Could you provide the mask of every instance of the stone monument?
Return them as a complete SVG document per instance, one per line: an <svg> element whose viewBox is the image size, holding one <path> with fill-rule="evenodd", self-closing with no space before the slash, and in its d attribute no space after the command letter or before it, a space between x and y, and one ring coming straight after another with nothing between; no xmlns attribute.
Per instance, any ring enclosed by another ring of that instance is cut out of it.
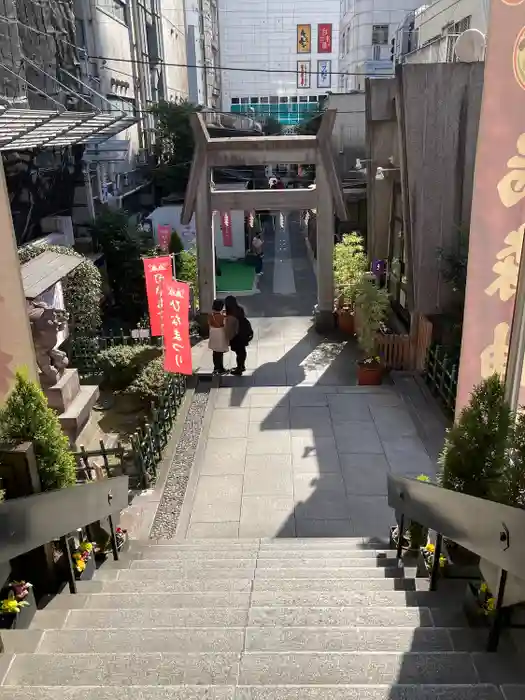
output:
<svg viewBox="0 0 525 700"><path fill-rule="evenodd" d="M37 364L41 374L40 379L43 386L51 386L56 384L68 366L67 354L58 348L59 334L67 329L68 315L66 311L54 308L45 302L27 301L28 312L35 350Z"/></svg>

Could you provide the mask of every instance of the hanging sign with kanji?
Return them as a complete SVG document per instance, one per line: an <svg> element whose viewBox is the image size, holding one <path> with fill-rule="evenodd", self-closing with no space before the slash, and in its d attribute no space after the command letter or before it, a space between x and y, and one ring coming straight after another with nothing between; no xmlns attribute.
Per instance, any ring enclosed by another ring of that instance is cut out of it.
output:
<svg viewBox="0 0 525 700"><path fill-rule="evenodd" d="M161 315L163 302L163 286L164 280L172 280L172 264L170 256L164 256L153 258L143 258L145 272L146 290L150 320L151 336L162 336L162 319Z"/></svg>
<svg viewBox="0 0 525 700"><path fill-rule="evenodd" d="M232 234L232 228L231 215L229 212L221 213L221 227L223 242L224 247L230 247L233 245Z"/></svg>
<svg viewBox="0 0 525 700"><path fill-rule="evenodd" d="M158 244L161 249L166 251L168 250L171 236L171 226L167 225L159 225L157 228L157 232Z"/></svg>
<svg viewBox="0 0 525 700"><path fill-rule="evenodd" d="M188 284L176 280L166 279L164 283L163 298L163 331L165 352L164 357L164 368L167 372L192 375L192 357L189 333L189 315L190 289Z"/></svg>

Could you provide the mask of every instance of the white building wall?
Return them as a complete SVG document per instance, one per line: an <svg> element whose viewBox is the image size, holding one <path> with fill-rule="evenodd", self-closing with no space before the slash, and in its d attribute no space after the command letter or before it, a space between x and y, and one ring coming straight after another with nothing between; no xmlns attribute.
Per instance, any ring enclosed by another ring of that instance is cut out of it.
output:
<svg viewBox="0 0 525 700"><path fill-rule="evenodd" d="M430 5L422 7L416 14L414 24L414 29L417 34L417 42L418 48L405 56L404 60L409 63L440 62L445 62L453 56L450 43L455 41L458 35L448 36L449 26L463 22L468 19L468 28L475 28L486 34L488 28L489 0L459 0L451 5L450 0L437 0Z"/></svg>
<svg viewBox="0 0 525 700"><path fill-rule="evenodd" d="M164 56L165 64L179 64L178 66L166 65L167 100L184 100L188 98L188 81L186 64L187 60L184 0L161 0L160 4L161 14Z"/></svg>
<svg viewBox="0 0 525 700"><path fill-rule="evenodd" d="M392 39L398 26L409 12L421 4L421 0L341 0L340 49L340 70L350 74L340 78L339 86L340 90L365 90L365 77L388 76L393 72L393 65L390 60ZM388 36L384 44L374 46L372 37L374 25L388 25Z"/></svg>
<svg viewBox="0 0 525 700"><path fill-rule="evenodd" d="M326 94L327 88L317 88L317 60L332 60L332 73L338 71L339 23L340 0L219 0L220 66L243 68L242 72L222 70L222 109L229 112L232 98L256 96L314 96ZM318 53L317 24L332 23L332 53ZM297 53L297 28L299 24L311 24L311 54ZM297 89L297 61L311 60L311 88ZM337 77L332 75L332 91L337 85ZM276 72L264 73L268 69Z"/></svg>

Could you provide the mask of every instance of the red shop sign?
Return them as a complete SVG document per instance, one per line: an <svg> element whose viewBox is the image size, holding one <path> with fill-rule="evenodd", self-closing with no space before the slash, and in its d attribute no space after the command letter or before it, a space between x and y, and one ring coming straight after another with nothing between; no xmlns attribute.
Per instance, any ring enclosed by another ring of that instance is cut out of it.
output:
<svg viewBox="0 0 525 700"><path fill-rule="evenodd" d="M163 281L172 279L172 265L170 256L165 256L154 258L143 258L145 272L146 292L147 296L150 321L151 336L162 336L161 314L163 301Z"/></svg>
<svg viewBox="0 0 525 700"><path fill-rule="evenodd" d="M192 375L192 357L189 332L189 311L190 289L188 284L167 278L164 282L163 326L164 346L165 350L164 361L164 368L167 372Z"/></svg>

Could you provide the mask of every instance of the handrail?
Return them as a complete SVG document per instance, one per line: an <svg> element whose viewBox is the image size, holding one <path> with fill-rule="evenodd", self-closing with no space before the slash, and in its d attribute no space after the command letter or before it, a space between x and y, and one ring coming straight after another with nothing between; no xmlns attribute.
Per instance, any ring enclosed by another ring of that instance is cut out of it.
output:
<svg viewBox="0 0 525 700"><path fill-rule="evenodd" d="M120 476L91 482L63 489L36 494L26 497L8 500L0 504L0 565L14 558L69 534L80 528L118 513L128 506L128 476Z"/></svg>
<svg viewBox="0 0 525 700"><path fill-rule="evenodd" d="M430 590L436 589L440 568L439 562L443 538L447 538L495 565L501 570L496 598L495 613L487 644L488 651L496 651L504 619L503 605L508 572L525 581L525 541L522 536L525 529L525 510L449 490L430 483L389 474L387 478L388 490L388 503L400 517L397 555L401 557L405 519L409 520L435 531L437 535L431 577Z"/></svg>

